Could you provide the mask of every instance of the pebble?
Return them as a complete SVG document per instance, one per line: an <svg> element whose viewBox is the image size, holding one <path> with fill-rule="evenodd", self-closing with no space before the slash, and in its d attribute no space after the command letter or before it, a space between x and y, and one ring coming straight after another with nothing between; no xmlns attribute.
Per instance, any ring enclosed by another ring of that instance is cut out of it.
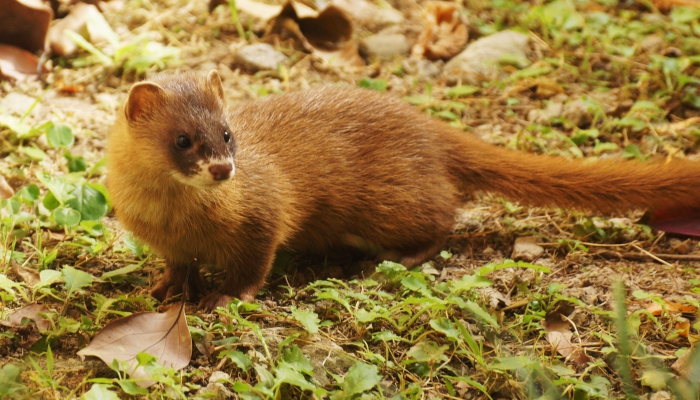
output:
<svg viewBox="0 0 700 400"><path fill-rule="evenodd" d="M397 33L380 32L376 34L365 38L360 41L359 48L361 54L368 58L391 59L397 56L408 55L410 47L406 38L403 34Z"/></svg>
<svg viewBox="0 0 700 400"><path fill-rule="evenodd" d="M463 51L446 64L443 73L448 82L453 83L460 80L464 83L475 85L479 85L483 82L503 79L507 76L500 67L499 60L506 55L511 55L517 58L527 59L527 55L529 48L529 37L524 34L509 30L505 30L479 39L473 42Z"/></svg>
<svg viewBox="0 0 700 400"><path fill-rule="evenodd" d="M220 380L229 381L232 379L230 375L224 372L220 371L214 371L209 378L209 382L207 386L199 389L197 393L200 395L208 394L212 394L217 396L213 398L234 398L234 393L229 390L224 384L219 382Z"/></svg>
<svg viewBox="0 0 700 400"><path fill-rule="evenodd" d="M517 238L514 244L512 255L513 260L533 261L539 258L544 252L544 248L536 243L540 240L536 237L529 236L531 237L521 237Z"/></svg>
<svg viewBox="0 0 700 400"><path fill-rule="evenodd" d="M283 54L274 49L272 46L266 43L257 43L242 47L237 52L235 56L235 65L250 73L255 73L259 71L263 71L276 70L279 65L286 65L289 59Z"/></svg>

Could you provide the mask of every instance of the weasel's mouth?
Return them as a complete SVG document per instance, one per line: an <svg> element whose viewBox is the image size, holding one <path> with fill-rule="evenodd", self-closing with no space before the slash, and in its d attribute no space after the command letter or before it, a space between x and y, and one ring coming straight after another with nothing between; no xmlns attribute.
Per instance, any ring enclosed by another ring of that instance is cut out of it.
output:
<svg viewBox="0 0 700 400"><path fill-rule="evenodd" d="M233 177L230 176L225 179L216 180L208 174L201 174L190 176L175 172L170 175L178 182L184 185L190 186L202 190L212 190L220 187L224 184L231 181Z"/></svg>
<svg viewBox="0 0 700 400"><path fill-rule="evenodd" d="M209 190L217 188L223 184L232 180L236 170L232 157L227 159L201 160L197 164L197 168L190 174L184 174L178 170L173 171L173 176L178 182L204 190Z"/></svg>
<svg viewBox="0 0 700 400"><path fill-rule="evenodd" d="M213 189L218 187L222 185L230 179L226 179L228 180L217 181L205 183L203 186L204 189Z"/></svg>

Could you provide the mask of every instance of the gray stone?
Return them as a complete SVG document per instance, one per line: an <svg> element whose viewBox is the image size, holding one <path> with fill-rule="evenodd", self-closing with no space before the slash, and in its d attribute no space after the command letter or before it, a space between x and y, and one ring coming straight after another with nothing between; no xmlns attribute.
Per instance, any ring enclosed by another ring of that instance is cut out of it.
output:
<svg viewBox="0 0 700 400"><path fill-rule="evenodd" d="M593 118L592 112L587 104L582 99L575 99L565 102L563 95L554 96L545 109L537 109L531 110L528 114L528 120L540 124L546 125L551 123L553 118L558 117L562 117L579 127L584 127L590 124Z"/></svg>
<svg viewBox="0 0 700 400"><path fill-rule="evenodd" d="M263 70L276 70L279 65L286 65L289 59L283 54L275 50L271 45L264 43L258 43L245 46L238 50L235 56L235 64L246 72L253 73Z"/></svg>
<svg viewBox="0 0 700 400"><path fill-rule="evenodd" d="M305 356L309 358L314 370L314 380L317 385L322 386L327 386L332 383L328 377L327 372L338 375L343 375L355 362L352 356L346 353L342 347L320 334L309 334L291 343L297 345ZM273 358L277 357L276 351L280 343L291 335L302 332L298 329L278 327L261 329L262 335L268 347L273 354ZM258 354L262 351L262 344L258 336L253 332L246 332L240 336L240 343L252 345L255 349L259 349ZM253 361L258 357L248 355Z"/></svg>
<svg viewBox="0 0 700 400"><path fill-rule="evenodd" d="M400 55L407 55L409 52L409 45L405 36L399 33L385 33L381 32L365 38L360 41L359 48L361 54L367 57L372 58L390 59Z"/></svg>
<svg viewBox="0 0 700 400"><path fill-rule="evenodd" d="M512 259L516 260L533 261L540 257L544 252L544 248L537 244L539 238L533 237L520 237L515 241L512 255Z"/></svg>
<svg viewBox="0 0 700 400"><path fill-rule="evenodd" d="M371 31L376 31L385 27L403 24L405 19L402 12L395 9L385 3L381 7L365 0L333 0L332 4L341 9L349 15L354 23Z"/></svg>
<svg viewBox="0 0 700 400"><path fill-rule="evenodd" d="M462 52L447 63L442 75L451 83L460 80L464 83L479 85L483 82L503 79L507 76L501 69L499 63L503 56L510 55L526 60L529 47L529 39L527 35L512 31L506 30L479 39L472 43Z"/></svg>
<svg viewBox="0 0 700 400"><path fill-rule="evenodd" d="M32 106L36 102L36 98L21 93L13 92L8 92L0 101L0 111L4 112L8 112L15 115L20 116L24 115ZM44 108L40 103L35 106L30 115L30 116L34 117L40 114L40 112L38 112Z"/></svg>
<svg viewBox="0 0 700 400"><path fill-rule="evenodd" d="M537 124L544 125L548 125L553 118L561 116L564 108L563 104L559 102L550 102L545 109L535 109L531 110L528 114L528 120Z"/></svg>
<svg viewBox="0 0 700 400"><path fill-rule="evenodd" d="M444 65L444 60L431 61L426 59L407 58L401 64L408 74L416 76L419 81L425 81L437 78L440 74Z"/></svg>
<svg viewBox="0 0 700 400"><path fill-rule="evenodd" d="M211 375L207 386L199 389L197 394L202 395L206 394L210 396L212 395L216 396L215 398L234 398L234 393L229 390L220 380L227 381L231 381L231 376L225 372L219 371L214 371Z"/></svg>
<svg viewBox="0 0 700 400"><path fill-rule="evenodd" d="M589 106L583 100L579 99L575 99L563 105L562 116L572 123L578 127L583 127L588 125L592 122L593 116Z"/></svg>

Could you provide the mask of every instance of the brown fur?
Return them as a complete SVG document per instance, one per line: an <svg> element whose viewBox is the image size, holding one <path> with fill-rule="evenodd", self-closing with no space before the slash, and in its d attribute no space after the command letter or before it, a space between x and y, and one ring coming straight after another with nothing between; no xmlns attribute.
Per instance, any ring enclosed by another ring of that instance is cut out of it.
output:
<svg viewBox="0 0 700 400"><path fill-rule="evenodd" d="M696 205L700 196L700 164L680 160L667 163L576 161L516 152L492 146L432 118L398 100L366 90L326 88L273 96L225 111L218 76L205 82L188 75L158 77L155 85L163 88L161 95L152 95L152 88L131 95L125 110L135 113L130 120L121 114L111 135L109 149L109 187L120 222L167 260L167 271L152 294L159 299L181 292L186 270L193 260L226 268L226 278L219 291L206 296L199 305L211 309L237 296L250 302L263 285L277 249L319 253L345 246L369 248L413 266L435 255L451 231L455 212L465 193L477 190L489 191L529 205L594 209L607 212L628 209ZM234 178L206 191L180 182L170 172L177 167L167 147L175 128L202 129L225 120L236 143ZM197 295L202 286L196 268L188 281L190 293Z"/></svg>

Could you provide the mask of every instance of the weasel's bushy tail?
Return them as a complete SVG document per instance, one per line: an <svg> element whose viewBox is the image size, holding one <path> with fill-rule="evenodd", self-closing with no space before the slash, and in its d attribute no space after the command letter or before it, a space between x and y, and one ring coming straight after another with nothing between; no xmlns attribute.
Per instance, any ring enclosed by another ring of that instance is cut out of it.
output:
<svg viewBox="0 0 700 400"><path fill-rule="evenodd" d="M466 186L466 190L480 190L494 193L527 205L597 210L604 212L621 211L627 209L674 209L700 206L700 162L680 160L650 162L594 160L575 160L571 161L549 156L541 156L509 150L490 145L466 134L451 133L457 143L449 151L453 172Z"/></svg>

